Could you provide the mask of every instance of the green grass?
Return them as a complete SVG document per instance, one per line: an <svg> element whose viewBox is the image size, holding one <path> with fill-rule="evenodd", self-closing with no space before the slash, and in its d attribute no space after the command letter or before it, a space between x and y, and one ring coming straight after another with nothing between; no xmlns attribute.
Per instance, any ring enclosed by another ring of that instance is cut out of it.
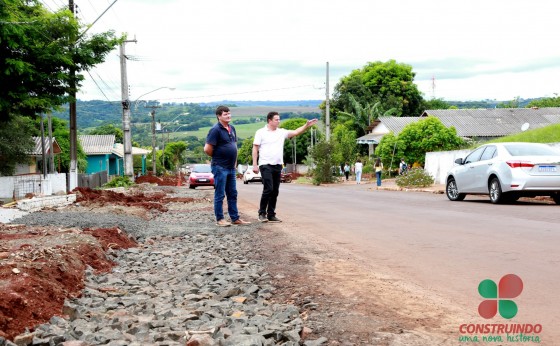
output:
<svg viewBox="0 0 560 346"><path fill-rule="evenodd" d="M238 139L245 139L254 136L255 132L260 128L264 127L265 123L264 122L245 124L236 125L232 122L235 127L237 133ZM211 127L203 127L195 131L181 131L171 134L170 138L182 137L187 136L195 136L200 139L205 139Z"/></svg>
<svg viewBox="0 0 560 346"><path fill-rule="evenodd" d="M503 137L490 141L488 143L509 142L523 142L546 143L553 143L560 142L560 124L554 124L541 128L530 130L512 135Z"/></svg>

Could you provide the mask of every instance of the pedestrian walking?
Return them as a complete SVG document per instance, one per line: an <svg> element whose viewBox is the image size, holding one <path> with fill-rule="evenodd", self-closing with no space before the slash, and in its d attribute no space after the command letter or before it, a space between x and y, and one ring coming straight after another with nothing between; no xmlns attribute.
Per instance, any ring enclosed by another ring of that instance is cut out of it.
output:
<svg viewBox="0 0 560 346"><path fill-rule="evenodd" d="M356 177L356 184L361 184L361 178L363 165L360 159L358 159L354 166L354 169Z"/></svg>
<svg viewBox="0 0 560 346"><path fill-rule="evenodd" d="M381 178L383 167L383 165L380 158L377 158L374 165L375 172L377 180L377 186L381 186Z"/></svg>
<svg viewBox="0 0 560 346"><path fill-rule="evenodd" d="M282 222L276 215L276 206L280 183L281 173L283 162L283 156L284 142L286 138L291 138L300 135L310 127L317 123L317 119L308 120L305 124L295 130L288 130L279 127L280 123L280 117L279 113L274 111L267 114L267 122L266 126L256 131L253 143L252 155L253 163L253 171L256 173L261 172L263 184L263 191L261 196L258 214L259 221L264 222Z"/></svg>
<svg viewBox="0 0 560 346"><path fill-rule="evenodd" d="M345 163L344 168L344 174L347 182L349 180L350 168L349 164L347 163Z"/></svg>
<svg viewBox="0 0 560 346"><path fill-rule="evenodd" d="M404 158L401 158L401 161L399 165L399 175L405 174L408 168L408 165L406 163Z"/></svg>
<svg viewBox="0 0 560 346"><path fill-rule="evenodd" d="M204 152L211 157L211 169L214 176L214 210L216 221L216 225L223 227L232 225L248 225L251 223L242 220L239 215L237 205L236 171L237 161L237 138L235 128L231 123L231 113L228 107L224 106L219 106L215 111L218 122L209 130L204 148ZM228 212L231 222L229 222L225 219L223 211L223 201L225 197L227 201Z"/></svg>

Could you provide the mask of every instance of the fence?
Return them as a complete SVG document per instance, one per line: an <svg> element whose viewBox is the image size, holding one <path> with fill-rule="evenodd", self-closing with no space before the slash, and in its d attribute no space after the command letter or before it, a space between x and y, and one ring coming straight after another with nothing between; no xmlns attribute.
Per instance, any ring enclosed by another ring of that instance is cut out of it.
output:
<svg viewBox="0 0 560 346"><path fill-rule="evenodd" d="M108 171L102 171L97 173L89 174L78 174L78 187L86 187L94 189L100 187L108 182Z"/></svg>

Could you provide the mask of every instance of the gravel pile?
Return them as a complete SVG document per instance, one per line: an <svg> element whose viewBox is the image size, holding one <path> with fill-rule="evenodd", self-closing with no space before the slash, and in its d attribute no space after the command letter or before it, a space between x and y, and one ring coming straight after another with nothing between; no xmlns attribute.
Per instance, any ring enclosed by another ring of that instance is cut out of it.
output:
<svg viewBox="0 0 560 346"><path fill-rule="evenodd" d="M20 345L60 345L64 342L80 339L82 345L309 345L326 345L326 338L303 342L302 337L307 332L297 306L274 303L274 288L269 283L272 279L263 269L262 264L250 259L252 235L257 226L220 228L214 225L210 191L187 191L177 188L174 195L197 197L198 202L186 204L178 202L168 206L170 210L149 221L139 217L100 212L68 211L32 213L12 222L39 225L59 225L65 227L119 227L143 243L140 247L108 253L118 264L111 273L96 276L89 270L86 276L86 287L81 298L66 301L63 313L70 318L53 317L48 324L39 325L34 332L20 335L13 341ZM13 344L0 338L0 346Z"/></svg>

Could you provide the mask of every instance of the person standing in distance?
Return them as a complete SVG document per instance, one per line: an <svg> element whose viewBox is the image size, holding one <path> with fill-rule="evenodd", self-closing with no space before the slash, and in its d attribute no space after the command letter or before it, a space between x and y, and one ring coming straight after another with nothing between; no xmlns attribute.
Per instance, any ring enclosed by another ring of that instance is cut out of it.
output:
<svg viewBox="0 0 560 346"><path fill-rule="evenodd" d="M261 172L263 184L263 189L258 214L259 221L264 222L282 222L277 216L275 212L280 183L281 174L283 163L283 156L284 142L286 138L291 138L300 135L310 127L317 123L317 119L308 120L305 124L295 130L290 130L279 128L280 122L279 112L268 112L267 119L267 125L263 128L257 130L254 138L252 151L253 169L255 173Z"/></svg>
<svg viewBox="0 0 560 346"><path fill-rule="evenodd" d="M354 167L356 178L356 184L361 184L361 177L362 173L363 165L360 159L359 158L355 164L355 169Z"/></svg>
<svg viewBox="0 0 560 346"><path fill-rule="evenodd" d="M216 110L216 115L218 122L209 130L204 148L204 152L211 157L211 169L214 176L214 211L216 219L216 225L223 227L232 225L249 225L250 223L240 219L237 207L236 173L237 159L237 138L234 126L230 125L231 119L231 114L229 108L225 106L219 106ZM223 208L223 200L227 195L228 213L232 223L228 222L224 217Z"/></svg>

